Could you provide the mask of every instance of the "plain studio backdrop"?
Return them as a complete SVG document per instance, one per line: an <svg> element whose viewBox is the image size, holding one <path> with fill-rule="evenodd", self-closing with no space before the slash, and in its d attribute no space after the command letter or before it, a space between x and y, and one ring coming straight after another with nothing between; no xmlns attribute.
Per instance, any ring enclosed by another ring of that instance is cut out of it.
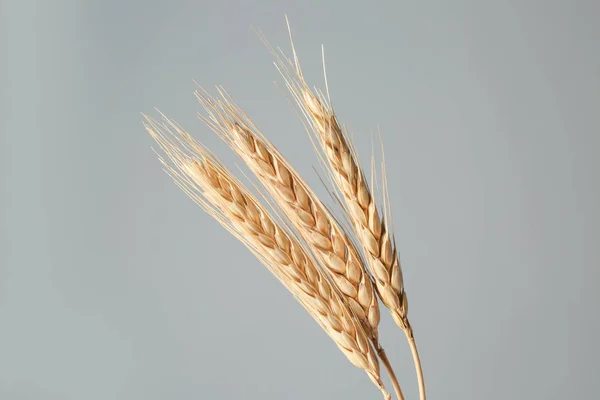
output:
<svg viewBox="0 0 600 400"><path fill-rule="evenodd" d="M287 99L271 57L252 27L260 28L274 45L289 50L284 14L289 16L309 83L322 87L321 44L325 45L330 89L338 115L351 131L363 163L368 166L372 135L379 129L385 142L391 201L413 324L422 356L429 399L591 399L600 394L600 177L600 30L598 1L315 1L97 0L47 1L0 1L1 136L0 345L0 400L315 399L378 399L380 395L363 372L351 366L318 326L249 252L191 201L163 173L141 124L141 111L153 115L156 105L211 148L233 169L237 160L198 119L193 80L208 88L222 83L319 193L325 193L313 168L318 162L301 123ZM408 347L383 307L381 335L408 399L416 399L416 382Z"/></svg>

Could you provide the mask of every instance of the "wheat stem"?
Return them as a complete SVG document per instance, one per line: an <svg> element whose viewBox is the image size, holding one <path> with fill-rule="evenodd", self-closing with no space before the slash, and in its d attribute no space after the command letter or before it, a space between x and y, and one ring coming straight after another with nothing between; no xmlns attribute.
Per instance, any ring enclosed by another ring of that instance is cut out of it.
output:
<svg viewBox="0 0 600 400"><path fill-rule="evenodd" d="M385 368L388 373L396 394L399 400L404 400L404 396L394 371L385 351L381 346L377 350L380 359Z"/></svg>
<svg viewBox="0 0 600 400"><path fill-rule="evenodd" d="M412 329L404 331L411 351L416 372L418 381L419 391L420 400L426 400L426 392L422 366L420 358L412 330Z"/></svg>

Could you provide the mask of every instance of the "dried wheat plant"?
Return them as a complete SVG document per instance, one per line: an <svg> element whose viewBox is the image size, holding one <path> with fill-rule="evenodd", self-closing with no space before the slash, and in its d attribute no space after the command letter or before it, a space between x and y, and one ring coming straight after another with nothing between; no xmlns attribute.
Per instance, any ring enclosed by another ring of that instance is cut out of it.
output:
<svg viewBox="0 0 600 400"><path fill-rule="evenodd" d="M368 185L351 142L337 120L329 99L306 85L292 41L293 58L289 59L280 51L271 50L276 57L275 63L306 121L312 136L313 143L338 191L346 218L351 222L352 229L348 232L285 158L220 86L216 97L203 90L195 91L203 110L200 117L241 159L261 183L260 194L271 207L272 212L247 190L217 159L211 152L192 138L185 130L162 114L159 121L146 116L144 126L167 157L159 156L167 172L181 189L248 248L291 293L332 339L352 364L364 370L387 400L392 398L384 386L380 373L380 360L386 369L399 400L405 399L393 369L379 340L378 328L380 317L378 298L390 309L392 316L408 339L417 373L421 400L425 400L425 389L421 365L407 313L407 303L400 264L389 221L389 201L384 201L382 214ZM384 179L384 200L387 193Z"/></svg>

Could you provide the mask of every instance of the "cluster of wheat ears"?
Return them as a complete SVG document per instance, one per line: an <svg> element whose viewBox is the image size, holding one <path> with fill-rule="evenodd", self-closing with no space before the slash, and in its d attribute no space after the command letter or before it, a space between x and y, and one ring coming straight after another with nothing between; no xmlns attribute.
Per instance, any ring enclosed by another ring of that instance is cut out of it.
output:
<svg viewBox="0 0 600 400"><path fill-rule="evenodd" d="M261 185L263 201L259 201L208 149L195 140L182 128L163 114L158 121L145 115L144 126L160 147L166 157L160 156L166 171L184 192L250 249L255 255L290 292L331 338L353 365L364 370L386 399L392 399L383 383L380 371L380 361L388 372L398 399L404 399L401 388L379 339L378 328L380 319L379 300L389 309L395 322L404 333L412 352L418 380L420 399L426 400L422 369L409 320L401 267L389 219L389 204L384 174L383 204L377 204L373 182L368 183L346 130L337 120L328 94L308 86L303 76L292 41L292 58L268 46L275 58L275 64L298 107L314 145L332 183L334 191L349 224L344 225L316 195L277 149L259 131L250 119L221 87L217 88L217 96L212 96L202 89L195 93L204 111L200 117L239 157L256 176Z"/></svg>

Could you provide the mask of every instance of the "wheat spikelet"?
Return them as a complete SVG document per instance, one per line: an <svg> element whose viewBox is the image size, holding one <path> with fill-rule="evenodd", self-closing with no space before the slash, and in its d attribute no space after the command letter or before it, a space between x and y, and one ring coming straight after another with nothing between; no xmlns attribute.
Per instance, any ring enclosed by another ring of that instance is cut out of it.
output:
<svg viewBox="0 0 600 400"><path fill-rule="evenodd" d="M197 143L181 128L167 119L162 124L147 117L145 127L169 158L172 164L161 158L169 173L186 193L246 245L288 289L329 335L354 366L364 369L387 400L391 397L386 391L380 377L379 364L374 350L371 346L366 332L354 316L353 311L322 272L311 256L309 251L273 218L265 208L205 149Z"/></svg>
<svg viewBox="0 0 600 400"><path fill-rule="evenodd" d="M354 312L367 330L376 348L379 348L378 340L379 306L371 281L365 270L363 262L354 244L339 224L310 188L281 154L258 130L250 120L221 88L221 99L214 99L205 94L195 93L208 115L204 120L236 152L259 179L299 232L305 241L309 243Z"/></svg>

